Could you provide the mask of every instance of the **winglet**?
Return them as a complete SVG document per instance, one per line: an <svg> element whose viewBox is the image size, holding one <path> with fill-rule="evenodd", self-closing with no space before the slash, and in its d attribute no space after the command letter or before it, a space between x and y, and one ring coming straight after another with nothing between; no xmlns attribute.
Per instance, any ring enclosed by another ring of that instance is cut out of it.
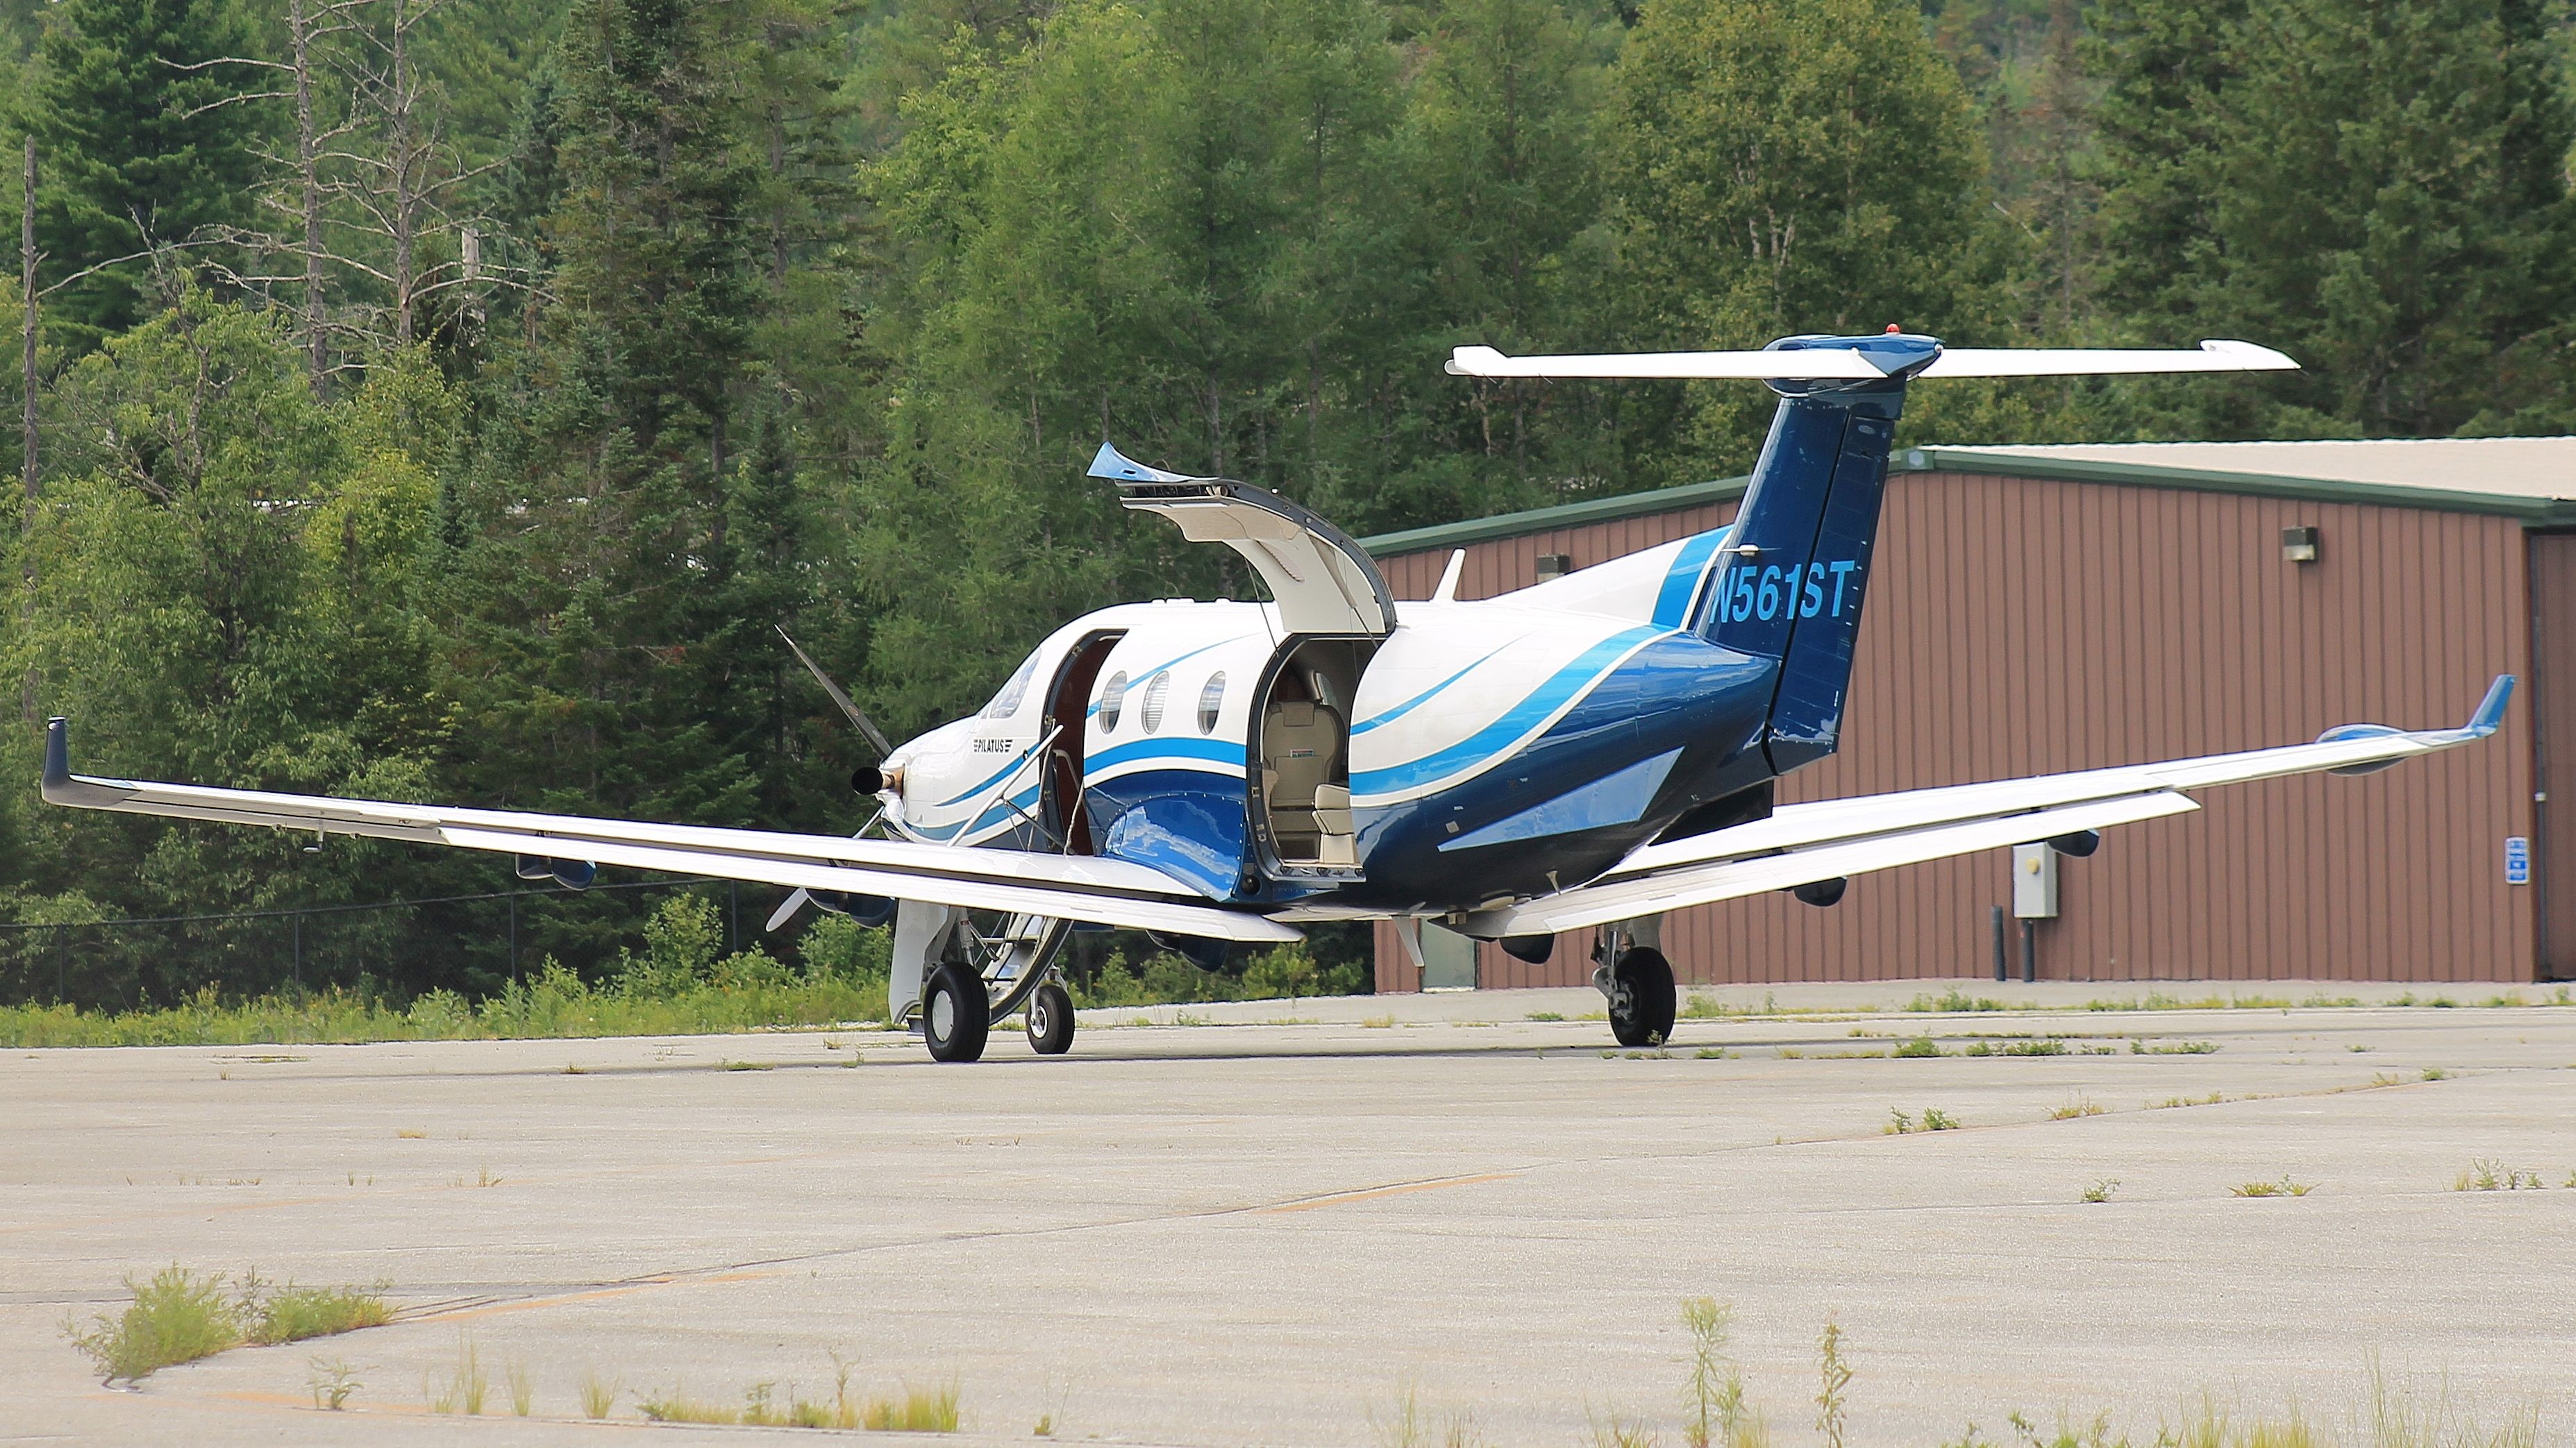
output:
<svg viewBox="0 0 2576 1448"><path fill-rule="evenodd" d="M1181 482L1198 481L1187 475L1174 473L1137 463L1125 457L1105 439L1087 471L1088 476L1127 482Z"/></svg>
<svg viewBox="0 0 2576 1448"><path fill-rule="evenodd" d="M2512 674L2503 674L2496 677L2476 710L2461 732L2477 737L2485 737L2494 734L2501 724L2517 680Z"/></svg>
<svg viewBox="0 0 2576 1448"><path fill-rule="evenodd" d="M49 719L40 782L40 795L46 802L57 805L94 808L110 807L131 796L130 788L120 787L120 782L73 775L68 764L68 719L56 716Z"/></svg>
<svg viewBox="0 0 2576 1448"><path fill-rule="evenodd" d="M68 762L67 717L55 716L48 720L41 780L43 796L50 801L59 802L58 795L68 790L72 783Z"/></svg>

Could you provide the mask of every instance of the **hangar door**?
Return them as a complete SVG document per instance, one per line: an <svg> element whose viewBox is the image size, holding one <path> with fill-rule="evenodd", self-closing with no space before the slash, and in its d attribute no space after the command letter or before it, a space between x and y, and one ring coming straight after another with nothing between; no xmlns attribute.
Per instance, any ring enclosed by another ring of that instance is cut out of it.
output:
<svg viewBox="0 0 2576 1448"><path fill-rule="evenodd" d="M2535 790L2545 798L2535 808L2537 837L2533 842L2534 883L2541 893L2538 905L2542 976L2562 980L2576 978L2576 533L2533 534L2529 540L2532 614L2532 706Z"/></svg>

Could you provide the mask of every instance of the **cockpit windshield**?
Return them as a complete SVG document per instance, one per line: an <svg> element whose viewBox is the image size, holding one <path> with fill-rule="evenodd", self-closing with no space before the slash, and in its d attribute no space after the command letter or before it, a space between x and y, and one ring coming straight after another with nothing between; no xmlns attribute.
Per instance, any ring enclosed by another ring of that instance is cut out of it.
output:
<svg viewBox="0 0 2576 1448"><path fill-rule="evenodd" d="M1013 717L1020 710L1039 661L1039 655L1033 652L1018 668L982 712L982 718L999 720Z"/></svg>

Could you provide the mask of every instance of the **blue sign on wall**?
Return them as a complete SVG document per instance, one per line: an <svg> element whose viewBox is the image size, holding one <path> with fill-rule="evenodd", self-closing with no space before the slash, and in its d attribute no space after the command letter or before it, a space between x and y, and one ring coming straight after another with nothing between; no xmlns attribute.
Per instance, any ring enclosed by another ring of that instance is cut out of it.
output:
<svg viewBox="0 0 2576 1448"><path fill-rule="evenodd" d="M2527 838L2519 836L2506 837L2504 858L2506 883L2510 885L2527 885L2530 881L2530 852Z"/></svg>

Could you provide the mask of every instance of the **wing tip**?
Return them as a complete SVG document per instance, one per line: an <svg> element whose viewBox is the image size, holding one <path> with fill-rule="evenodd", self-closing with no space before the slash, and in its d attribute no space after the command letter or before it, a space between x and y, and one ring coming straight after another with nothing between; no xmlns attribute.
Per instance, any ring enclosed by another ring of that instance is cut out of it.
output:
<svg viewBox="0 0 2576 1448"><path fill-rule="evenodd" d="M2496 676L2462 732L2478 737L2493 735L2500 728L2517 681L2516 675L2508 673Z"/></svg>

